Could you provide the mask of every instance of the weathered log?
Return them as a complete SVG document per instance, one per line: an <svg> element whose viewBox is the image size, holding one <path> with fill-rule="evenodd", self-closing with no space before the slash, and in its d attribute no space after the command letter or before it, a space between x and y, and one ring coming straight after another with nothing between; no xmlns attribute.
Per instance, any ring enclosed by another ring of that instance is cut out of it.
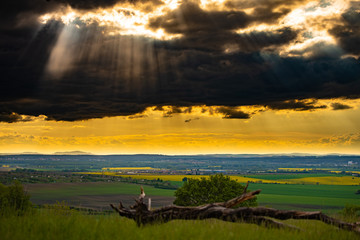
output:
<svg viewBox="0 0 360 240"><path fill-rule="evenodd" d="M261 190L246 192L247 185L244 192L244 193L238 197L224 202L207 204L195 207L185 207L172 205L149 211L147 205L143 202L145 194L141 187L141 194L138 200L135 199L135 204L128 209L124 208L120 201L119 207L116 207L112 204L109 205L121 216L135 220L138 226L153 223L164 223L175 219L198 220L213 218L219 219L225 221L250 223L272 227L299 230L298 228L275 220L274 219L284 220L291 219L299 219L318 220L337 227L343 229L360 233L360 224L356 223L348 223L328 216L318 211L313 212L293 211L287 211L270 208L260 207L249 208L249 207L230 208L252 198L253 198L261 192Z"/></svg>

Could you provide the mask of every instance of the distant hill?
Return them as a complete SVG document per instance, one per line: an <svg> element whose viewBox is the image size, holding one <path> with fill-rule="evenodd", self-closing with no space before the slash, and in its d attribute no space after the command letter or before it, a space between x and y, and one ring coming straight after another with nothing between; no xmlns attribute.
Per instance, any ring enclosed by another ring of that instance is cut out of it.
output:
<svg viewBox="0 0 360 240"><path fill-rule="evenodd" d="M64 152L56 152L52 154L54 155L93 155L92 153L80 151L66 151Z"/></svg>
<svg viewBox="0 0 360 240"><path fill-rule="evenodd" d="M20 153L0 153L0 155L43 155L42 153L34 152L24 152Z"/></svg>

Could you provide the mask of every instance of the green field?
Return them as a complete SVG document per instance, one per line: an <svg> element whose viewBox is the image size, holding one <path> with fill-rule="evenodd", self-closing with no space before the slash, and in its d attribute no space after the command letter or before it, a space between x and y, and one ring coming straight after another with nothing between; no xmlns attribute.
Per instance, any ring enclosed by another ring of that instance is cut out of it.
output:
<svg viewBox="0 0 360 240"><path fill-rule="evenodd" d="M10 216L0 218L0 235L2 239L11 240L26 239L30 240L47 239L51 240L64 239L70 240L75 239L97 240L108 239L125 239L129 240L134 239L167 239L171 240L182 239L204 239L208 240L217 239L272 239L276 240L283 239L290 239L294 240L303 239L311 240L332 239L351 240L360 239L359 235L348 231L338 229L318 221L302 220L288 220L283 222L300 227L303 231L273 229L251 224L236 223L224 222L212 219L203 221L183 220L170 221L169 223L151 225L138 228L133 220L122 218L115 214L101 216L87 215L76 212L70 213L58 211L42 210L26 216Z"/></svg>
<svg viewBox="0 0 360 240"><path fill-rule="evenodd" d="M72 184L65 183L55 184L40 184L26 185L25 188L31 195L32 199L56 199L62 197L68 197L80 195L117 195L127 194L138 195L140 190L139 185L134 184L122 183L106 183L101 182L97 183L88 183L80 184L82 183ZM151 186L145 186L146 194L150 196L173 196L174 190L161 189L155 188Z"/></svg>
<svg viewBox="0 0 360 240"><path fill-rule="evenodd" d="M354 194L359 188L359 186L321 185L301 185L279 184L254 184L249 184L249 189L253 190L262 189L262 191L258 197L258 201L259 205L283 209L306 210L321 210L325 212L337 212L347 204L360 204L360 195ZM139 185L124 183L103 183L75 183L71 184L67 183L49 184L30 184L25 187L32 196L31 200L35 202L50 200L49 202L55 202L55 200L68 200L77 199L76 203L80 205L86 195L88 201L97 197L103 197L102 202L93 202L91 206L107 207L109 203L120 200L130 204L134 201L131 195L135 196L139 194ZM153 197L155 202L159 200L154 197L161 196L165 197L157 206L163 204L167 205L172 203L172 198L174 195L174 190L159 189L149 186L144 186L147 197Z"/></svg>
<svg viewBox="0 0 360 240"><path fill-rule="evenodd" d="M323 198L329 197L353 199L357 199L360 200L360 195L356 195L355 193L360 187L360 186L354 186L332 185L313 185L291 184L260 184L254 183L249 185L249 189L250 188L254 190L259 189L263 189L260 195L267 194L285 195L298 196L325 197Z"/></svg>
<svg viewBox="0 0 360 240"><path fill-rule="evenodd" d="M333 177L348 176L344 174L340 174L322 173L287 173L281 174L277 173L279 174L266 174L246 175L241 175L241 176L258 179L269 180L274 180L293 179L297 179L309 177Z"/></svg>
<svg viewBox="0 0 360 240"><path fill-rule="evenodd" d="M355 194L356 190L359 189L359 186L324 185L301 185L279 184L251 184L250 188L254 190L257 189L262 189L262 191L258 197L258 201L260 205L282 209L307 210L321 210L325 212L337 212L347 204L360 204L360 195Z"/></svg>

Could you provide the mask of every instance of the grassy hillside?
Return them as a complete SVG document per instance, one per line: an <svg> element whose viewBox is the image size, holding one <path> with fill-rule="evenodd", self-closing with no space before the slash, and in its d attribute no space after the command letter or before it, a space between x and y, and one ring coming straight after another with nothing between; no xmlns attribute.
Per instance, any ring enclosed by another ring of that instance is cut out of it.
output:
<svg viewBox="0 0 360 240"><path fill-rule="evenodd" d="M89 240L114 239L144 239L148 240L155 239L207 239L205 240L214 239L272 239L276 240L285 239L308 239L306 240L335 239L350 240L360 239L359 235L332 227L318 221L305 220L301 221L290 220L285 222L299 227L305 231L291 231L287 230L271 229L251 224L232 223L216 220L192 221L172 221L168 223L148 226L138 228L134 221L122 218L114 214L102 216L87 215L77 212L72 212L52 210L45 210L43 209L34 213L20 217L16 216L0 217L0 235L2 239L10 240L14 239L26 239L30 240L47 239L52 240L63 239L72 240L85 239Z"/></svg>

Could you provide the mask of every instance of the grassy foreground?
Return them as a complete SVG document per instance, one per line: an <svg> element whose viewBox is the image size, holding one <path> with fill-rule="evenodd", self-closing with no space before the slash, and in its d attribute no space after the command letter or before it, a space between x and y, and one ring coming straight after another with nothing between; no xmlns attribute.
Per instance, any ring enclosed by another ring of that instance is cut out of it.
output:
<svg viewBox="0 0 360 240"><path fill-rule="evenodd" d="M87 215L77 212L72 213L45 209L41 209L24 216L8 216L0 218L0 238L9 240L14 239L49 239L53 240L60 239L85 239L89 240L114 239L199 239L264 239L304 239L308 240L331 239L360 239L360 236L354 233L338 229L318 221L305 220L301 221L289 220L285 222L299 227L305 231L291 231L287 230L271 229L251 224L232 223L216 220L192 221L172 221L168 223L148 226L138 228L134 222L114 214L101 216Z"/></svg>

